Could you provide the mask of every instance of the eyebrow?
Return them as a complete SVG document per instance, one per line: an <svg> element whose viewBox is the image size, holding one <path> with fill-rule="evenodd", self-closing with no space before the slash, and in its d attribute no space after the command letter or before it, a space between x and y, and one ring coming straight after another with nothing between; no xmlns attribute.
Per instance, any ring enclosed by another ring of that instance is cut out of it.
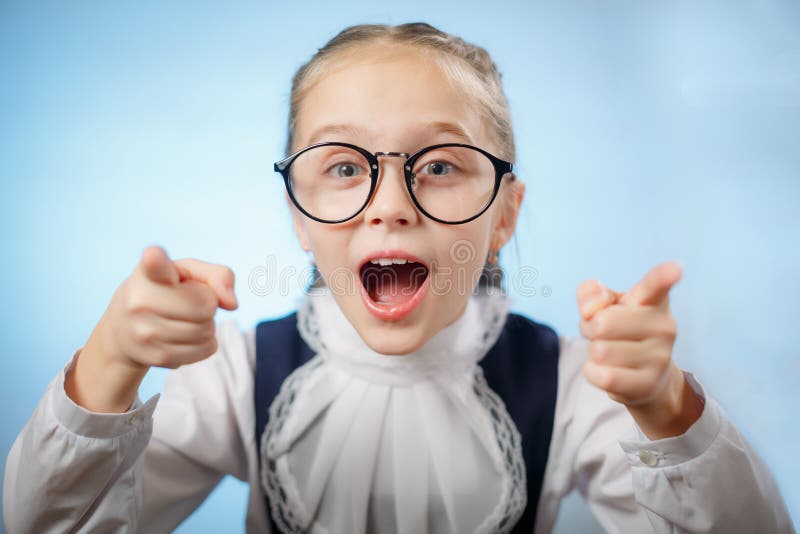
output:
<svg viewBox="0 0 800 534"><path fill-rule="evenodd" d="M322 127L316 130L309 138L308 145L314 144L329 136L347 136L351 138L362 138L368 136L369 132L361 127L345 124L330 124ZM446 134L454 136L468 144L474 144L474 140L464 128L457 124L444 121L438 121L418 127L418 131L424 132L425 138L428 140L438 135Z"/></svg>
<svg viewBox="0 0 800 534"><path fill-rule="evenodd" d="M307 144L310 145L321 141L322 138L329 136L335 136L342 135L356 138L364 135L366 132L362 129L358 127L344 124L332 124L319 128L311 135Z"/></svg>

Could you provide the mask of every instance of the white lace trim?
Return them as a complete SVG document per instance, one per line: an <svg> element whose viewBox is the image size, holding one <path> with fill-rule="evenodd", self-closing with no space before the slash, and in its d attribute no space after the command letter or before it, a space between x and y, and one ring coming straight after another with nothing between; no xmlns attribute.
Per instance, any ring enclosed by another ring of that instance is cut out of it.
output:
<svg viewBox="0 0 800 534"><path fill-rule="evenodd" d="M475 367L473 391L490 416L500 454L501 469L506 473L503 482L503 488L500 502L494 512L478 527L477 532L486 533L509 533L523 513L527 502L526 472L522 454L520 434L499 396L490 388L480 367Z"/></svg>
<svg viewBox="0 0 800 534"><path fill-rule="evenodd" d="M297 328L302 338L315 354L325 353L326 347L321 338L319 321L314 311L314 304L310 295L304 301L302 305L298 307L297 314Z"/></svg>
<svg viewBox="0 0 800 534"><path fill-rule="evenodd" d="M260 448L262 461L261 484L269 499L273 521L285 534L305 532L311 519L302 505L302 501L293 478L288 471L279 466L276 452L276 439L283 428L291 410L306 379L322 366L323 360L317 356L292 372L283 383L278 394L269 408L269 420L261 438Z"/></svg>

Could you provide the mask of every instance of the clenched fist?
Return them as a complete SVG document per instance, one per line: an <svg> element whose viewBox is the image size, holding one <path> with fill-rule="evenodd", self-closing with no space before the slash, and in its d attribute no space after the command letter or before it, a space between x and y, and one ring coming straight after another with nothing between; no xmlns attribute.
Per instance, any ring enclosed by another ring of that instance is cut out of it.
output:
<svg viewBox="0 0 800 534"><path fill-rule="evenodd" d="M75 368L67 376L65 387L69 397L89 410L109 412L124 412L135 399L139 384L149 368L153 366L172 368L206 359L217 350L214 319L217 308L232 310L237 308L233 272L227 267L191 259L171 260L162 248L153 246L146 249L133 273L121 284L79 356Z"/></svg>
<svg viewBox="0 0 800 534"><path fill-rule="evenodd" d="M235 309L238 305L233 291L234 275L229 268L192 259L170 260L161 247L150 247L144 251L140 262L133 274L123 283L115 294L106 313L113 347L109 347L109 355L140 365L172 368L202 360L217 350L214 317L218 307L229 310Z"/></svg>
<svg viewBox="0 0 800 534"><path fill-rule="evenodd" d="M683 374L672 359L672 350L676 335L676 325L669 308L669 291L681 278L681 269L676 263L668 262L655 267L627 293L613 291L596 280L586 281L579 285L577 292L579 311L581 316L580 331L589 341L588 349L589 357L581 370L590 383L606 391L611 399L624 403L645 434L651 439L680 435L702 414L702 402L687 383Z"/></svg>

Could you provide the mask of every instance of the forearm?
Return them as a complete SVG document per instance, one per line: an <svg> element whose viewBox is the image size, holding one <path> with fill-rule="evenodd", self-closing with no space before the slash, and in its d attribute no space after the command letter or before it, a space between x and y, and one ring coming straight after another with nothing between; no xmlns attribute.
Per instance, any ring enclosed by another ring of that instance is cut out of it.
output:
<svg viewBox="0 0 800 534"><path fill-rule="evenodd" d="M139 500L135 496L140 479L135 474L152 432L152 412L155 406L155 399L127 413L119 414L99 414L91 413L72 403L64 393L63 370L48 387L35 411L15 442L7 458L3 494L4 519L9 532L66 532L80 526L98 531L118 530L120 523L128 524L135 519Z"/></svg>

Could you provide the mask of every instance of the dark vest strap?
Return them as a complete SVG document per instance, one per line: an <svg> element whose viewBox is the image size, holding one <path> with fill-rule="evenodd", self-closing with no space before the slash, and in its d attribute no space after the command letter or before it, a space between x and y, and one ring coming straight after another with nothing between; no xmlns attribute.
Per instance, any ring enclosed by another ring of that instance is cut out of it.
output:
<svg viewBox="0 0 800 534"><path fill-rule="evenodd" d="M266 426L269 415L269 406L277 395L283 382L294 370L310 360L315 354L304 341L297 330L297 316L294 312L280 318L259 323L256 329L256 365L254 394L256 423L255 433L257 446L260 447L260 438Z"/></svg>
<svg viewBox="0 0 800 534"><path fill-rule="evenodd" d="M488 384L503 401L510 416L520 432L522 443L522 452L526 467L528 503L512 533L530 533L534 528L538 503L552 435L557 394L559 343L557 333L548 326L531 320L521 315L510 313L499 338L480 363ZM297 331L297 317L295 312L277 319L261 322L256 328L256 367L254 395L256 422L255 434L257 446L260 450L261 436L267 424L269 406L278 393L283 382L295 369L310 360L314 354ZM280 532L270 517L269 521L274 533Z"/></svg>
<svg viewBox="0 0 800 534"><path fill-rule="evenodd" d="M527 479L527 506L512 532L517 533L533 533L553 428L557 393L559 344L557 333L548 326L531 320L521 315L510 313L499 338L480 363L488 384L503 401L510 416L520 432Z"/></svg>

